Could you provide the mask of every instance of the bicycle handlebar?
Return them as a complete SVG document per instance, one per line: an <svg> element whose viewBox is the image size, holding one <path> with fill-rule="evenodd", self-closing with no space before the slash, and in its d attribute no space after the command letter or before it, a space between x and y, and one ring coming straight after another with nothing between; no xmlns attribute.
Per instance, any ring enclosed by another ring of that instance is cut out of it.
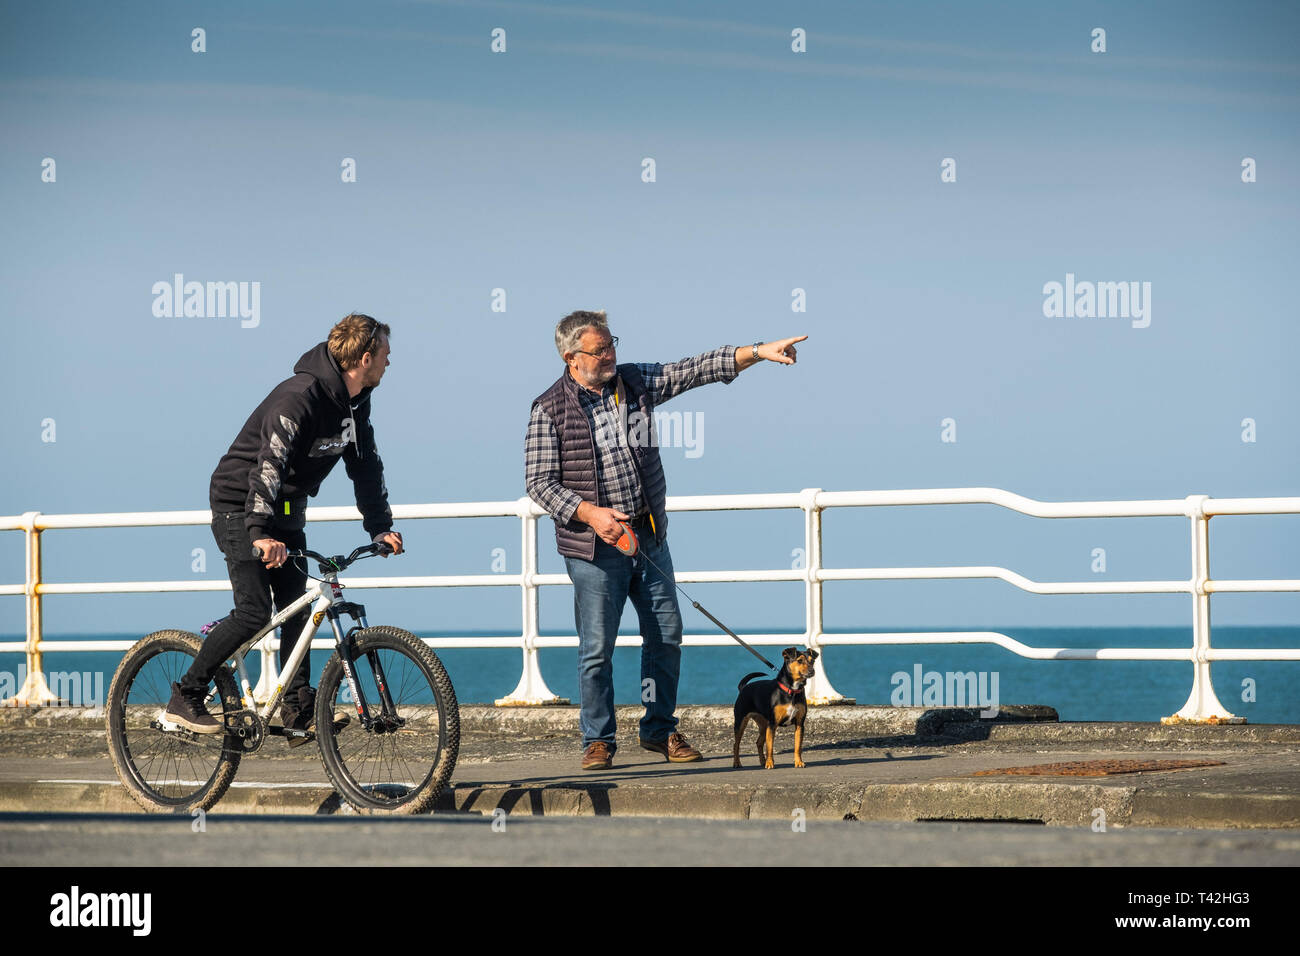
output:
<svg viewBox="0 0 1300 956"><path fill-rule="evenodd" d="M343 571L356 561L368 556L393 554L393 548L384 542L374 542L367 545L358 547L349 555L345 557L341 555L328 556L306 549L287 552L287 556L292 558L303 557L316 559L320 564L323 571L328 570ZM252 556L253 560L260 560L264 554L260 548L252 546Z"/></svg>

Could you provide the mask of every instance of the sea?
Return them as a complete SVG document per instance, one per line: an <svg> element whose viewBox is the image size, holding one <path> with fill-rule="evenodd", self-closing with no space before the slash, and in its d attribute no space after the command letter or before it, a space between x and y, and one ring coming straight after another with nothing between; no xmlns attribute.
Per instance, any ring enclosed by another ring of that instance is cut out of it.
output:
<svg viewBox="0 0 1300 956"><path fill-rule="evenodd" d="M1046 705L1056 709L1062 721L1156 721L1177 711L1186 703L1192 686L1192 665L1184 661L1082 661L1028 660L994 645L894 645L886 646L829 646L817 665L839 695L873 706L977 702L942 697L965 688L961 676L974 672L980 692L1000 705ZM1252 723L1300 724L1300 661L1231 661L1212 664L1213 684L1219 700L1228 710ZM438 647L434 649L449 673L461 704L485 704L510 695L520 680L522 655L519 649ZM678 705L730 705L740 678L764 666L739 645L683 648ZM1132 627L1044 628L988 625L968 629L998 631L1028 645L1040 647L1127 647L1190 648L1193 638L1189 627ZM119 651L45 652L43 670L64 675L64 687L75 686L66 675L79 675L85 706L103 705L91 697L106 692L123 652ZM1300 626L1222 626L1213 628L1212 646L1222 648L1300 648ZM577 703L576 647L539 650L540 670L552 693ZM628 647L615 650L614 675L616 703L631 705L641 702L640 648ZM0 701L11 695L27 671L24 654L4 653L0 655ZM47 640L137 640L138 634L68 634L47 636ZM504 631L458 632L454 635L419 631L421 637L511 636ZM311 652L312 684L316 681L331 651ZM781 647L758 647L767 659L779 663ZM251 655L248 664L254 679L260 670L258 654ZM4 641L22 641L20 634L0 637Z"/></svg>

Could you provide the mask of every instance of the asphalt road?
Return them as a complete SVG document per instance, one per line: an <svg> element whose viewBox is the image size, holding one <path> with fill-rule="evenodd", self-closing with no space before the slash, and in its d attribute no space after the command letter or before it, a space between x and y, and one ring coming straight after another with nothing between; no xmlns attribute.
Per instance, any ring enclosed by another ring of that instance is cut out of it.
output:
<svg viewBox="0 0 1300 956"><path fill-rule="evenodd" d="M799 861L797 865L938 866L1292 866L1300 864L1300 833L1294 830L1178 830L1112 827L1107 830L998 823L909 823L807 820L801 833L793 821L660 818L555 818L449 815L396 819L208 814L202 819L120 815L0 813L0 866L340 865L351 863L398 866L768 865L775 857Z"/></svg>

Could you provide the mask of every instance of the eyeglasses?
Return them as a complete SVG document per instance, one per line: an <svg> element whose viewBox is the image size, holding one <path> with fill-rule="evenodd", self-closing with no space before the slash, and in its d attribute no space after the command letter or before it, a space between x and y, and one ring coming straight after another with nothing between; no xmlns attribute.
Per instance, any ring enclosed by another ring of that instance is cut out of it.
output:
<svg viewBox="0 0 1300 956"><path fill-rule="evenodd" d="M361 351L360 355L364 356L366 352L371 352L373 356L372 348L380 331L380 326L378 322L376 322L366 345Z"/></svg>
<svg viewBox="0 0 1300 956"><path fill-rule="evenodd" d="M602 358L608 355L613 355L618 344L619 340L619 336L612 336L609 344L597 351L575 350L575 354L587 354L597 358Z"/></svg>

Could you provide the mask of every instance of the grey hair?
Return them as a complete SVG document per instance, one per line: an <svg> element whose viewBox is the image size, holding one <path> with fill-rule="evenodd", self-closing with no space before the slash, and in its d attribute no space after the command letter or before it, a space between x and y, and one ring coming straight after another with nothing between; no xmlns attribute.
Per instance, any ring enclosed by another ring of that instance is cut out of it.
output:
<svg viewBox="0 0 1300 956"><path fill-rule="evenodd" d="M555 332L555 342L557 350L562 358L569 352L574 352L579 349L583 333L591 327L608 333L608 327L605 310L599 311L575 311L566 316L557 324Z"/></svg>

